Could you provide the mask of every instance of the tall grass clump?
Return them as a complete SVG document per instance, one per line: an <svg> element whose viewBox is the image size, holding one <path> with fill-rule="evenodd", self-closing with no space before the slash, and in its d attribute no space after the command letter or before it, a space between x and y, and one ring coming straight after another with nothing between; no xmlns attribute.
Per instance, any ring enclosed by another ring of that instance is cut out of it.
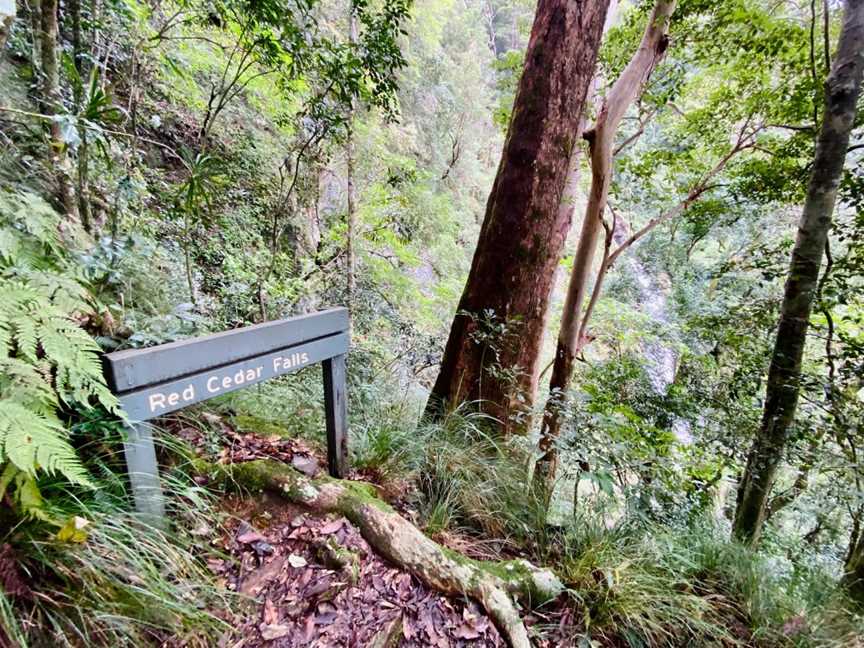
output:
<svg viewBox="0 0 864 648"><path fill-rule="evenodd" d="M437 422L421 421L414 435L413 471L423 497L422 508L431 527L441 526L443 521L468 533L509 546L517 547L533 556L542 555L546 550L549 538L543 499L530 490L529 468L532 455L514 441L501 438L492 432L494 422L466 403Z"/></svg>
<svg viewBox="0 0 864 648"><path fill-rule="evenodd" d="M628 646L684 646L735 645L736 639L720 618L729 612L730 604L721 597L702 597L685 575L695 566L694 557L686 541L682 542L676 534L656 528L649 528L638 520L623 520L609 528L599 517L582 516L563 535L560 555L556 562L559 575L567 585L580 622L576 630L583 640L619 643Z"/></svg>
<svg viewBox="0 0 864 648"><path fill-rule="evenodd" d="M19 561L18 575L33 589L26 597L0 599L0 621L12 646L126 646L163 645L169 640L183 646L212 646L228 631L233 595L219 587L206 564L206 558L215 554L208 544L218 517L211 497L178 469L167 470L163 476L169 519L164 528L148 524L135 515L124 480L113 467L114 459L110 452L88 462L96 488L92 491L76 490L58 481L43 486L47 504L45 519L52 522L22 520L0 535L0 544L10 543Z"/></svg>
<svg viewBox="0 0 864 648"><path fill-rule="evenodd" d="M752 641L758 645L832 648L861 646L864 635L864 616L857 612L838 582L835 574L828 572L823 565L808 565L799 555L793 562L785 554L773 553L765 546L757 552L734 542L706 526L691 534L694 568L687 575L701 591L725 598L734 603L739 618L748 624Z"/></svg>
<svg viewBox="0 0 864 648"><path fill-rule="evenodd" d="M580 515L561 536L560 555L554 560L555 569L568 587L578 621L572 631L584 642L596 641L603 645L690 647L695 646L833 647L861 645L862 618L854 616L834 579L816 569L797 574L777 567L777 557L756 552L728 540L728 535L711 522L700 520L684 525L663 525L634 516L626 517L610 526L598 516Z"/></svg>

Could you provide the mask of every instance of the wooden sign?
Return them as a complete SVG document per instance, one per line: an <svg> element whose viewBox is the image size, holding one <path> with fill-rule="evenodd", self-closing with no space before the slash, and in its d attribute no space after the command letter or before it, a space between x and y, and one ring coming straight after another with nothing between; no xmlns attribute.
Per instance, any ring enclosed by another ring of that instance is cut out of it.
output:
<svg viewBox="0 0 864 648"><path fill-rule="evenodd" d="M328 446L328 466L331 476L343 477L347 468L347 413L345 359L349 348L348 313L344 307L312 314L265 323L198 338L142 349L115 352L105 356L105 374L109 387L116 394L131 423L124 449L137 509L156 518L164 515L164 505L150 428L145 421L211 398L297 371L316 362L323 362L325 409Z"/></svg>

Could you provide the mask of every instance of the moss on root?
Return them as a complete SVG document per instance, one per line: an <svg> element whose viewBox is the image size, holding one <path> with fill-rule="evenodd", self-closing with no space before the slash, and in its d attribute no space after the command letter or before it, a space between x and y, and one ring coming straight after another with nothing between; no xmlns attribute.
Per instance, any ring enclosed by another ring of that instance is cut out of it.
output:
<svg viewBox="0 0 864 648"><path fill-rule="evenodd" d="M276 436L283 438L288 438L296 436L289 430L281 425L273 423L253 415L239 414L232 417L231 421L236 428L243 432L249 432L257 434L263 437Z"/></svg>
<svg viewBox="0 0 864 648"><path fill-rule="evenodd" d="M258 460L226 466L199 461L195 465L217 482L227 487L256 491L269 490L296 504L304 505L320 513L340 513L357 525L367 542L382 554L432 587L445 593L471 596L481 603L514 648L531 648L527 633L513 600L514 596L527 603L546 602L563 591L563 586L552 571L537 568L524 560L497 562L475 560L434 542L380 498L373 485L328 477L308 478L286 464L270 460Z"/></svg>

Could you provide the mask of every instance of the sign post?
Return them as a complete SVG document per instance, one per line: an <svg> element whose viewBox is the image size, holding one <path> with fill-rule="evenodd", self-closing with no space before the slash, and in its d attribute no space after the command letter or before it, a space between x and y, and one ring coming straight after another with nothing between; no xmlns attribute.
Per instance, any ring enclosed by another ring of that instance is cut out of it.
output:
<svg viewBox="0 0 864 648"><path fill-rule="evenodd" d="M343 354L323 361L323 374L326 424L328 451L328 465L329 473L334 476L341 476L347 473L347 390L345 354Z"/></svg>
<svg viewBox="0 0 864 648"><path fill-rule="evenodd" d="M126 426L126 432L127 436L124 442L124 452L130 482L137 512L156 523L163 518L165 513L164 497L159 478L154 445L150 425L144 422Z"/></svg>
<svg viewBox="0 0 864 648"><path fill-rule="evenodd" d="M164 517L164 499L160 484L151 430L146 421L202 401L283 375L295 372L311 364L322 362L324 387L329 473L335 477L343 477L347 471L347 390L345 361L349 346L348 312L344 307L144 349L115 352L105 356L105 378L130 420L124 450L136 507L143 514L156 518Z"/></svg>

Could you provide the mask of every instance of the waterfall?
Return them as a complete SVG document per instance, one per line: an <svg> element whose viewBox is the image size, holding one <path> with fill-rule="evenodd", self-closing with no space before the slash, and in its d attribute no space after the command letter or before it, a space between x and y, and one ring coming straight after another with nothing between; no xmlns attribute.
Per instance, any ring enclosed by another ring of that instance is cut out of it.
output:
<svg viewBox="0 0 864 648"><path fill-rule="evenodd" d="M645 266L634 253L625 257L627 270L634 279L639 292L638 303L639 309L660 326L669 327L668 299L668 279L662 281L667 275L655 276L646 270ZM678 362L678 354L673 348L658 341L651 341L643 345L646 371L654 391L659 394L665 394L675 378ZM689 444L692 440L689 422L677 418L672 425L672 431L681 443ZM622 219L617 219L613 236L614 244L621 245L630 235L629 227Z"/></svg>

